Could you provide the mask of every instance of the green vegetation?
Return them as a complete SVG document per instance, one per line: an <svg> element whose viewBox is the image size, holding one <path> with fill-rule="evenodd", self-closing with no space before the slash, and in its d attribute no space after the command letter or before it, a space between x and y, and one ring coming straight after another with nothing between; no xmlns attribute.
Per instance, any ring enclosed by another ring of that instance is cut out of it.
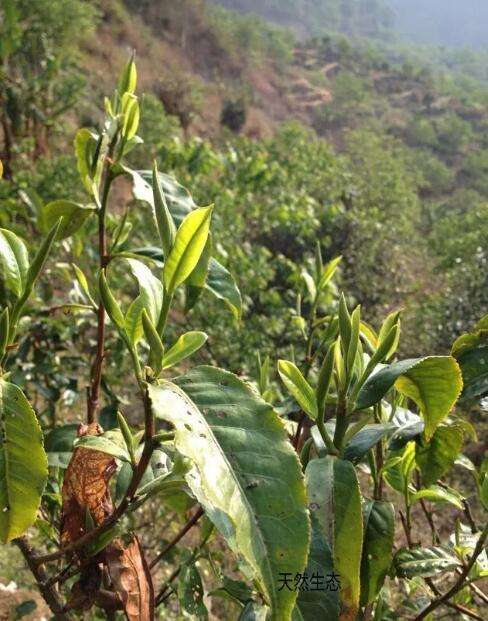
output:
<svg viewBox="0 0 488 621"><path fill-rule="evenodd" d="M70 0L68 17L65 2L5 2L0 11L1 176L0 185L0 540L15 543L30 570L14 577L21 587L38 588L55 618L204 619L317 620L483 618L488 506L484 410L488 389L486 253L488 224L487 88L480 54L421 57L424 53L383 41L390 18L383 2L259 3L266 17L290 26L297 9L308 14L314 38L296 42L291 32L248 13L258 2L218 2L246 12L242 15L196 0L179 3L110 0L102 4ZM342 585L338 591L294 588L297 576L329 575L336 572ZM312 27L321 13L330 23L328 35ZM137 54L127 61L127 47Z"/></svg>

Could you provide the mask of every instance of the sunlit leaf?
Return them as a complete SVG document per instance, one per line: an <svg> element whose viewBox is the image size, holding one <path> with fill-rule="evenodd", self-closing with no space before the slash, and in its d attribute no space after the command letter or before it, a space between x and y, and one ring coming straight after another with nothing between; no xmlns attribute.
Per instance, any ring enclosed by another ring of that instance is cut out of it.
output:
<svg viewBox="0 0 488 621"><path fill-rule="evenodd" d="M0 422L3 432L0 442L0 539L5 543L23 534L30 525L34 523L48 473L47 457L44 451L42 433L35 414L23 393L18 387L4 380L0 380Z"/></svg>
<svg viewBox="0 0 488 621"><path fill-rule="evenodd" d="M177 379L178 387L168 382L148 388L155 415L172 423L176 428L175 443L178 451L193 461L194 467L187 477L188 483L209 517L224 536L233 550L243 556L252 569L272 609L271 620L282 621L290 616L297 594L286 590L279 590L278 577L281 572L301 573L305 565L308 548L309 533L304 486L297 457L287 439L286 432L272 408L234 375L212 367L199 367Z"/></svg>

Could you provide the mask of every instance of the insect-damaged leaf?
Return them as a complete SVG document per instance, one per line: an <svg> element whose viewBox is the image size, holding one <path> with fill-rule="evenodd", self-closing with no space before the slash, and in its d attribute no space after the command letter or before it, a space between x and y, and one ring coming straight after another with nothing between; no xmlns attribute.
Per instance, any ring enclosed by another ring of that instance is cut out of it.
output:
<svg viewBox="0 0 488 621"><path fill-rule="evenodd" d="M113 587L122 601L128 621L152 621L154 617L154 591L150 572L138 539L135 534L126 545L122 539L116 539L106 548L105 557Z"/></svg>
<svg viewBox="0 0 488 621"><path fill-rule="evenodd" d="M42 445L42 433L33 410L21 390L17 386L0 379L0 428L3 432L0 436L0 540L5 543L22 534L35 520L47 476L47 458Z"/></svg>
<svg viewBox="0 0 488 621"><path fill-rule="evenodd" d="M178 595L181 608L191 615L191 618L200 621L204 621L208 619L208 612L203 600L204 590L200 574L194 563L183 567L179 577L178 588Z"/></svg>
<svg viewBox="0 0 488 621"><path fill-rule="evenodd" d="M304 569L308 550L309 530L303 481L297 457L288 441L284 428L271 407L233 374L210 367L198 367L175 381L178 385L168 382L148 388L155 415L172 423L176 427L175 441L178 451L193 461L194 467L187 475L188 484L210 518L225 537L232 549L243 556L252 569L271 608L270 620L282 621L289 620L297 594L286 589L279 590L278 578L281 572L299 573Z"/></svg>
<svg viewBox="0 0 488 621"><path fill-rule="evenodd" d="M109 481L116 468L116 462L112 456L100 451L84 448L80 446L74 450L66 472L62 489L61 540L64 545L76 540L86 532L86 517L88 512L95 526L100 525L112 511L113 507L108 486ZM78 437L100 435L103 430L96 422L89 425L80 425L78 432Z"/></svg>

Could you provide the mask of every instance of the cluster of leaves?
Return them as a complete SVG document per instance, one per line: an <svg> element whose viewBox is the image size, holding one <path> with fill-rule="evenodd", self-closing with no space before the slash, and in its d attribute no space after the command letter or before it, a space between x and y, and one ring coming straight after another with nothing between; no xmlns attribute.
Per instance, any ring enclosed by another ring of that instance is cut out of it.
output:
<svg viewBox="0 0 488 621"><path fill-rule="evenodd" d="M343 294L338 301L333 283L341 258L324 263L319 246L313 261L301 270L302 289L290 318L300 336L293 360L279 360L277 370L290 397L283 399L270 377L270 357L260 360L257 391L233 374L213 366L197 366L169 380L168 373L205 345L207 334L193 330L178 334L177 316L198 304L205 291L223 301L235 320L241 317L241 298L232 276L214 256L210 229L213 207L198 207L185 189L154 165L152 171L131 169L125 157L140 143L136 68L132 58L126 65L112 99L105 99L105 120L100 130L82 128L75 137L77 169L86 193L85 201L57 200L43 204L37 217L46 237L31 262L23 240L8 229L0 229L2 300L0 354L2 362L0 425L0 537L19 546L49 607L58 618L68 618L80 611L94 609L109 616L122 609L128 619L149 620L177 594L181 611L198 619L208 618L199 568L205 559L212 563L211 544L215 529L240 560L241 583L227 576L225 562L214 572L222 586L208 595L232 599L238 618L301 619L354 619L375 609L376 619L388 618L390 603L384 585L387 574L409 585L423 579L433 595L430 604L412 597L406 603L419 621L444 603L464 613L479 595L475 582L487 575L484 551L488 529L477 529L465 497L442 480L458 462L474 475L481 504L488 508L487 463L478 468L461 453L464 438L476 433L455 407L458 400L478 400L486 395L486 318L454 344L452 355L394 361L400 339L400 312L390 313L378 333L362 319L360 306L350 312ZM29 299L57 241L75 254L79 239L86 263L71 266L77 299L64 302L61 308L75 318L77 339L96 328L93 352L81 351L90 371L86 408L86 425L60 424L43 433L34 410L15 380L20 332L38 320ZM113 213L110 200L111 187L122 178L131 184L136 206L149 206L157 241L152 248L133 244L128 213ZM196 507L185 527L148 562L139 517L151 506L159 518L174 510L179 514ZM311 575L318 572L338 575L341 590L306 592L280 587L280 576ZM427 503L454 506L459 518L450 541L442 541ZM412 510L418 502L425 509L433 545L420 546L412 529ZM203 515L200 541L174 564L169 552ZM394 550L396 511L385 495L385 483L406 505L401 514L407 545ZM98 421L101 389L110 398L116 421L105 432ZM173 571L159 589L154 589L152 568L164 561ZM431 578L442 572L453 572L456 581L444 593ZM33 525L43 550L34 549L24 533ZM129 423L122 411L133 407L135 392L142 403ZM95 248L88 250L92 222L98 237ZM358 484L358 472L366 474L364 497ZM128 277L137 281L136 293L124 285ZM70 562L52 571L51 563L67 558ZM462 604L451 599L461 590L467 594ZM267 222L280 224L279 214L271 213Z"/></svg>

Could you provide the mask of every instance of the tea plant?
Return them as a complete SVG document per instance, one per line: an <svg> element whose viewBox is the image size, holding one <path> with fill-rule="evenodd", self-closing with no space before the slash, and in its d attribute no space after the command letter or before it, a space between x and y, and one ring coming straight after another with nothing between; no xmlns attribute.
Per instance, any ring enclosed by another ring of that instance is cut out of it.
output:
<svg viewBox="0 0 488 621"><path fill-rule="evenodd" d="M197 207L186 190L156 168L138 172L127 167L125 156L138 145L139 102L135 94L137 69L132 59L124 70L112 99L105 99L105 120L100 130L80 129L75 141L78 170L88 198L84 204L62 199L43 205L39 214L40 228L49 232L32 260L22 239L7 229L0 230L0 262L2 269L1 378L0 537L5 543L12 541L20 548L54 617L62 620L95 608L112 618L116 610L123 610L128 619L152 619L176 589L182 610L205 619L207 615L197 561L204 555L215 524L254 580L255 590L246 587L236 604L251 615L253 594L258 592L272 619L290 618L296 594L278 589L279 572L297 573L305 565L309 533L304 487L298 459L274 410L235 375L220 369L201 365L169 381L170 370L204 346L207 335L195 330L180 334L174 343L168 342L168 327L179 303L190 309L206 291L224 301L237 320L241 311L240 294L230 273L212 255L211 223L212 207ZM36 282L60 240L79 239L80 232L87 231L95 219L98 239L93 251L90 236L82 237L84 269L71 265L79 300L68 300L59 307L71 318L83 317L84 330L96 329L96 340L87 390L86 423L74 430L72 423L49 430L45 442L35 413L26 396L13 381L19 334L35 316L35 305L29 305ZM130 227L126 215L112 212L111 192L119 177L130 180L137 207L151 206L160 243L157 256L130 246ZM174 539L164 538L149 560L137 536L137 514L156 501L172 516L175 505L194 512ZM150 568L174 558L173 549L181 538L205 514L200 542L191 554L183 555L166 583L153 585ZM117 427L104 432L99 421L102 390L118 403ZM111 383L114 360L123 374L129 359L135 381L128 376ZM131 426L121 410L140 412L144 425ZM138 297L127 300L127 275L138 283ZM113 395L118 384L126 397ZM99 263L89 271L92 256ZM140 408L132 392L139 392ZM33 546L39 540L44 550Z"/></svg>
<svg viewBox="0 0 488 621"><path fill-rule="evenodd" d="M400 339L400 312L393 312L385 319L378 333L361 319L360 305L350 312L343 294L340 298L338 313L324 316L319 311L338 260L323 265L319 250L313 273L304 270L305 295L298 305L307 346L300 370L293 361L279 360L278 371L283 384L300 408L294 439L304 468L312 527L312 542L305 574L309 579L318 573L335 572L342 583L336 592L303 589L296 602L297 619L347 619L366 618L387 619L399 609L398 598L392 597L391 586L385 586L385 577L397 578L396 585L410 594L400 608L408 618L425 619L442 605L470 618L483 619L469 604L485 606L488 598L474 583L487 576L486 549L488 526L476 524L467 497L447 484L447 476L455 465L465 467L474 477L480 504L488 509L486 459L478 470L461 452L465 437L476 439L476 433L459 406L486 394L486 317L479 322L475 333L462 336L454 344L451 355L393 361ZM457 512L448 537L439 530L432 510L439 506L454 506ZM393 543L400 523L406 545L399 547ZM424 523L420 526L412 516L415 507L421 506ZM449 572L454 580L445 588L445 574ZM308 318L301 317L301 307L308 309ZM415 598L417 591L423 591L422 597Z"/></svg>
<svg viewBox="0 0 488 621"><path fill-rule="evenodd" d="M131 169L128 156L138 146L139 102L135 94L137 74L133 58L124 69L112 98L105 100L105 118L99 129L80 128L75 139L76 164L87 199L79 203L62 198L39 207L38 224L46 236L35 253L11 230L0 229L0 359L0 539L18 545L55 619L124 615L138 621L169 617L177 598L180 615L208 619L207 601L231 600L234 618L286 621L389 619L400 610L403 616L422 620L444 606L478 620L477 603L486 604L486 596L475 583L487 575L485 550L488 528L479 524L470 500L449 484L452 467L462 466L473 476L480 506L488 507L487 463L477 467L461 453L464 439L476 437L461 408L487 394L486 318L454 343L452 355L395 361L400 335L400 312L389 314L378 333L361 319L360 306L351 311L332 283L341 258L324 263L319 248L311 265L302 270L303 287L286 324L299 336L291 360L279 360L278 373L291 397L283 400L271 377L271 357L259 361L258 391L229 371L210 366L188 367L188 359L207 345L207 334L197 330L183 331L186 314L212 296L222 301L236 322L242 317L241 293L229 271L213 256L212 206L200 207L175 179L158 171ZM44 366L34 354L30 374L57 394L62 381L61 347L50 349L50 315L61 311L70 330L69 348L75 350L77 382L89 368L83 424L60 420L54 403L37 416L29 400L29 386L19 373L32 339L36 351L45 346ZM66 299L45 314L34 294L56 251L62 256L58 268L72 277ZM438 505L454 507L457 518L449 537L439 530L434 510ZM137 229L145 219L131 217L132 211L150 208L158 246L141 245L151 234ZM217 531L235 556L235 563L226 555L220 563L212 547ZM208 592L199 570L205 560L220 588ZM181 539L199 522L201 526L190 547L180 548ZM175 515L187 519L176 533L164 531ZM119 204L129 182L133 195L124 211ZM416 525L420 506L428 535ZM446 573L453 578L447 587L436 579ZM398 545L400 524L406 545ZM66 263L66 252L78 262Z"/></svg>

